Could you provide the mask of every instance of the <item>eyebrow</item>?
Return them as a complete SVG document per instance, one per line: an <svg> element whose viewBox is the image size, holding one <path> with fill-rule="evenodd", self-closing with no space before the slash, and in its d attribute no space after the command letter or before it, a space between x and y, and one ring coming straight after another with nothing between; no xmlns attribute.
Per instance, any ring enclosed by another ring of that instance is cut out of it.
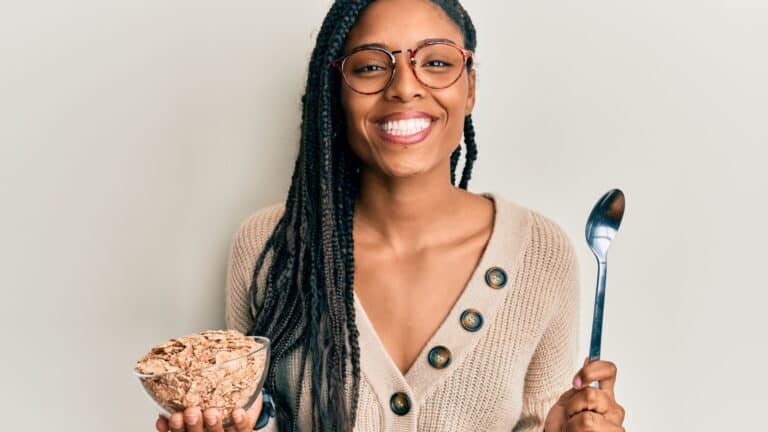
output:
<svg viewBox="0 0 768 432"><path fill-rule="evenodd" d="M352 47L347 52L360 48L378 48L389 49L388 45L384 43L380 42L373 42L371 43L367 43ZM446 38L428 38L417 42L416 47L426 43L431 42L448 42L457 45L454 41Z"/></svg>

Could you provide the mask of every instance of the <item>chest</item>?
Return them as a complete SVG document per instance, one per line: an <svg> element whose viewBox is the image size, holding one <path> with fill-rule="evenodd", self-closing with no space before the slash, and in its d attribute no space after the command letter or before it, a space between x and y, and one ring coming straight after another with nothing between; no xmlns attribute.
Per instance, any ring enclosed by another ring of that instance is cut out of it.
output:
<svg viewBox="0 0 768 432"><path fill-rule="evenodd" d="M451 309L463 292L475 270L482 255L485 239L479 238L456 247L448 247L399 256L356 247L355 256L355 292L385 349L400 371L405 374L438 328L442 325Z"/></svg>

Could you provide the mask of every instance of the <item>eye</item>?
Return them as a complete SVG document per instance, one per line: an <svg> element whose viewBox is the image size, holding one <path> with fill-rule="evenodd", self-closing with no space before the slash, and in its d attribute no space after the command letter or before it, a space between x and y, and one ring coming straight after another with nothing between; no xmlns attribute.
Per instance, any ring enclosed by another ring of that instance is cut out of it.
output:
<svg viewBox="0 0 768 432"><path fill-rule="evenodd" d="M373 65L366 65L355 69L352 71L356 74L362 74L372 72L377 72L381 71L386 70L386 68L379 65L375 65L371 64Z"/></svg>
<svg viewBox="0 0 768 432"><path fill-rule="evenodd" d="M425 63L424 66L431 67L450 67L454 66L450 63L442 60L430 60Z"/></svg>

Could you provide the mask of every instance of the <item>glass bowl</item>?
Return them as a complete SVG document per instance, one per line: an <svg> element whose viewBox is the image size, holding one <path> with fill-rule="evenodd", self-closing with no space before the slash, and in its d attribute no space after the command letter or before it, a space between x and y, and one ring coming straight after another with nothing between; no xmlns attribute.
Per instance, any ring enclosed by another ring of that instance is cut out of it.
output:
<svg viewBox="0 0 768 432"><path fill-rule="evenodd" d="M261 393L269 365L270 355L270 339L259 336L248 336L262 346L252 352L220 363L202 368L154 374L144 374L134 368L133 373L139 380L145 392L160 410L162 415L168 418L175 412L183 412L186 407L197 406L203 411L209 408L218 408L225 428L233 425L231 411L239 407L248 410Z"/></svg>

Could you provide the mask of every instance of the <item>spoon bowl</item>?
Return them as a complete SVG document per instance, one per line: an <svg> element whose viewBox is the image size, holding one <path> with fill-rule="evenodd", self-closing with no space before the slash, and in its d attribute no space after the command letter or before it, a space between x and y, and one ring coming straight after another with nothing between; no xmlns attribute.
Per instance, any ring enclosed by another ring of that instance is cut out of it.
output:
<svg viewBox="0 0 768 432"><path fill-rule="evenodd" d="M600 200L594 206L589 216L585 229L586 241L597 258L599 262L605 262L607 257L607 251L620 226L623 217L625 206L625 197L622 191L618 189L613 189L602 196Z"/></svg>

